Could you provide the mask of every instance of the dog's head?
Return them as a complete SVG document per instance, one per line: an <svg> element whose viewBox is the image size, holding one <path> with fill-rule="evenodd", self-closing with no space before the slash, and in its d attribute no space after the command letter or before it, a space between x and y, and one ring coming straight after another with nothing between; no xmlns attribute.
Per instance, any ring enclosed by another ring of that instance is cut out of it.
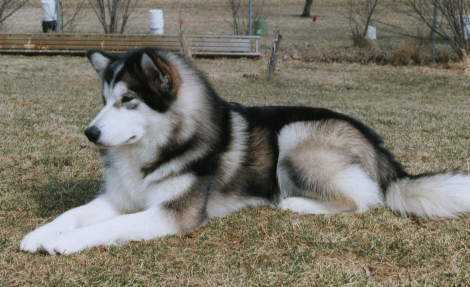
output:
<svg viewBox="0 0 470 287"><path fill-rule="evenodd" d="M181 83L181 79L177 69L174 64L170 62L168 52L159 49L146 48L135 50L116 56L110 55L102 51L94 50L88 52L87 56L93 67L99 75L102 81L102 95L104 106L100 112L86 129L85 133L89 140L101 147L115 147L139 142L151 125L156 125L162 117L171 107L176 100L179 87Z"/></svg>

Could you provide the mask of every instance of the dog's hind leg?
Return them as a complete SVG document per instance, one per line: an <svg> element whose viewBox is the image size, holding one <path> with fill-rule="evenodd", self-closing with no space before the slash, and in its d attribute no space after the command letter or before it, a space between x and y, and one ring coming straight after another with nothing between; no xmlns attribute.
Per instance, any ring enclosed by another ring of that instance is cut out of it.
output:
<svg viewBox="0 0 470 287"><path fill-rule="evenodd" d="M366 170L361 160L357 159L355 153L347 146L354 138L349 141L335 136L330 130L338 127L333 123L329 123L329 132L322 131L326 127L308 123L297 123L286 128L280 135L280 155L277 168L277 173L281 194L279 206L284 209L301 213L322 214L349 213L361 213L372 207L383 205L383 197L379 186ZM330 140L335 139L333 144Z"/></svg>
<svg viewBox="0 0 470 287"><path fill-rule="evenodd" d="M309 174L303 174L299 171L289 170L289 168L281 167L278 172L280 180L282 198L279 204L281 208L301 213L322 214L349 213L359 213L367 211L371 207L378 206L382 204L381 194L378 185L357 165L351 165L325 178L319 178L316 176L323 172L316 172L313 166ZM298 174L292 174L292 172L299 172Z"/></svg>

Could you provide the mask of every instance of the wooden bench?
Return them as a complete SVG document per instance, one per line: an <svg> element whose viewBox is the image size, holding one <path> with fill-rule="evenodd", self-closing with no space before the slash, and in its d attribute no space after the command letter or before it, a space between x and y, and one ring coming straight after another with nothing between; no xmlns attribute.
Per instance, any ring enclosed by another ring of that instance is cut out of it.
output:
<svg viewBox="0 0 470 287"><path fill-rule="evenodd" d="M140 47L148 46L159 47L172 51L180 52L180 43L179 36L159 35L127 35L75 34L63 34L49 33L47 34L0 34L0 53L5 54L68 54L83 55L87 50L94 49L99 49L111 52L121 52ZM190 36L184 36L191 47L192 54L196 56L224 56L247 57L257 57L261 55L259 49L259 36L226 36L196 35Z"/></svg>

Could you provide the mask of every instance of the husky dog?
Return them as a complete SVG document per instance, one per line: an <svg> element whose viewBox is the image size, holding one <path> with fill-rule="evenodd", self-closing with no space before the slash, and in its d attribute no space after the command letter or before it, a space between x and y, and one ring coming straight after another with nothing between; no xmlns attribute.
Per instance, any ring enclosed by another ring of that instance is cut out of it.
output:
<svg viewBox="0 0 470 287"><path fill-rule="evenodd" d="M240 104L226 102L218 96L203 74L177 55L158 48L141 48L114 57L101 51L89 51L87 56L102 80L102 95L104 107L85 130L86 137L101 150L105 168L103 192L88 204L69 210L51 222L29 233L21 243L21 249L30 252L44 251L50 254L70 254L90 247L120 244L131 241L146 240L196 229L213 217L224 216L249 206L271 205L296 212L314 214L360 213L384 205L399 213L433 219L455 217L470 210L470 176L450 173L414 176L407 174L390 152L383 147L381 137L358 120L326 109L301 107L246 107Z"/></svg>

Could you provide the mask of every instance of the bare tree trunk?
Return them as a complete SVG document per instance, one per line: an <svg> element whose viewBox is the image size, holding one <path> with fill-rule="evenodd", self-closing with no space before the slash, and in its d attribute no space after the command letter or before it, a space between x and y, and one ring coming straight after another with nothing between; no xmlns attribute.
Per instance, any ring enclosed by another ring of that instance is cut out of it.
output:
<svg viewBox="0 0 470 287"><path fill-rule="evenodd" d="M243 35L248 33L247 28L248 28L245 21L244 20L244 9L243 5L242 0L228 0L231 9L232 15L232 21L233 31L234 35Z"/></svg>
<svg viewBox="0 0 470 287"><path fill-rule="evenodd" d="M301 15L301 17L310 17L311 15L311 8L313 4L313 0L305 0L305 3L303 11Z"/></svg>
<svg viewBox="0 0 470 287"><path fill-rule="evenodd" d="M275 33L272 43L270 61L269 59L268 68L268 73L267 80L271 80L272 76L275 71L277 63L279 51L279 48L282 37L279 30L278 29Z"/></svg>
<svg viewBox="0 0 470 287"><path fill-rule="evenodd" d="M131 15L134 11L139 1L140 0L88 0L92 7L99 21L102 26L105 33L124 33L128 20Z"/></svg>
<svg viewBox="0 0 470 287"><path fill-rule="evenodd" d="M435 31L437 26L437 12L436 1L438 0L432 0L433 2L433 9L432 24L431 33L432 51L432 62L435 63L436 61L436 53L437 55L436 46L436 35Z"/></svg>

